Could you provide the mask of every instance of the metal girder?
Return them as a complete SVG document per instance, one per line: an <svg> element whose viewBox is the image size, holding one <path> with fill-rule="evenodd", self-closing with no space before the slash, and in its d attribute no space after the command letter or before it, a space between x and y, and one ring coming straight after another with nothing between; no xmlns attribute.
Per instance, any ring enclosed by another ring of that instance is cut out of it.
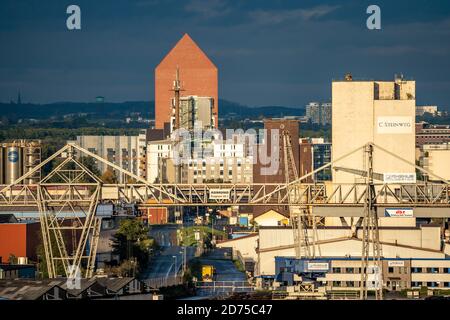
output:
<svg viewBox="0 0 450 320"><path fill-rule="evenodd" d="M261 205L288 205L290 200L292 204L319 206L334 205L343 207L347 206L364 204L367 187L364 183L343 184L323 183L301 183L289 186L290 193L289 201L286 184L267 183L227 184L145 184L137 183L133 184L102 184L101 201L116 201L123 200L145 204L150 203L154 206L221 206L244 205L256 206ZM445 207L450 208L450 185L442 183L418 183L414 184L373 184L377 205L414 207L426 205L430 207ZM36 184L7 186L0 193L0 210L4 207L37 207L37 188L44 184ZM228 200L218 200L210 199L209 194L212 189L224 189L230 191L230 196ZM95 187L98 183L69 183L78 187L78 192L82 192L91 187ZM45 183L55 190L49 192L54 198L58 195L56 188L62 188L68 183Z"/></svg>
<svg viewBox="0 0 450 320"><path fill-rule="evenodd" d="M149 183L144 179L74 144L68 144L50 157L11 184L3 187L0 191L0 210L11 210L11 208L37 208L40 213L43 240L46 258L49 263L49 275L57 276L56 263L62 263L67 274L69 262L85 269L85 276L92 275L94 269L96 246L100 224L95 216L96 206L100 200L137 202L143 206L223 206L244 205L257 206L284 205L312 210L313 216L327 216L321 210L325 208L340 210L344 213L345 208L356 208L362 212L370 199L370 212L378 212L389 207L408 207L417 208L417 212L428 210L436 210L437 214L448 213L450 208L450 187L448 181L444 180L440 183L391 184L379 183L358 183L344 184L322 183L303 183L306 178L361 149L361 147L297 179L291 179L286 183L238 183L175 184ZM133 179L133 184L105 184L74 157L74 152L79 152L117 170ZM68 153L68 157L37 184L24 184L25 179L63 153ZM81 236L77 240L75 254L68 254L64 233L68 230L81 230ZM219 188L229 190L229 200L214 200L209 197L211 190ZM82 212L82 218L73 216L72 219L78 219L79 227L71 227L64 223L69 219L66 212ZM418 170L426 173L430 176L439 177L411 163ZM376 214L371 214L372 221L368 221L368 226L373 224ZM382 151L393 154L379 147ZM370 142L373 148L378 147Z"/></svg>

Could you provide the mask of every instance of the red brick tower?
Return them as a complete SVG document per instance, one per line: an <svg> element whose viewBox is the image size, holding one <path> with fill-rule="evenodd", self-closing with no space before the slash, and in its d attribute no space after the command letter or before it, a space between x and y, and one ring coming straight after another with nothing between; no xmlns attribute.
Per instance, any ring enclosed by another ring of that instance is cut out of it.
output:
<svg viewBox="0 0 450 320"><path fill-rule="evenodd" d="M206 55L191 38L188 34L185 34L164 58L155 69L155 127L162 130L165 122L170 122L171 110L171 100L174 96L172 89L175 78L177 65L178 66L183 96L195 95L199 96L212 97L214 100L214 110L216 128L218 123L218 72L217 68Z"/></svg>

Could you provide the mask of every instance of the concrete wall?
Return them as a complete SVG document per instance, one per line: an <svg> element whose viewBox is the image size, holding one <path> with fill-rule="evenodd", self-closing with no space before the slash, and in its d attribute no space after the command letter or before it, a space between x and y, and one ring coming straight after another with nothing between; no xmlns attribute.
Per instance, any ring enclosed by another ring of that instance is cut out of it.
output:
<svg viewBox="0 0 450 320"><path fill-rule="evenodd" d="M244 258L251 258L255 261L257 261L257 254L256 249L259 237L257 234L250 236L245 236L235 239L225 241L217 244L217 247L221 248L225 248L229 247L233 248L233 251L240 251L240 252Z"/></svg>
<svg viewBox="0 0 450 320"><path fill-rule="evenodd" d="M353 150L364 145L369 142L373 142L378 145L413 163L415 159L415 129L414 125L415 115L415 81L401 82L347 81L334 81L332 85L332 139L333 145L332 160L335 160ZM378 150L374 150L374 172L385 173L405 173L414 172L414 168ZM362 147L359 151L336 163L336 166L365 170L365 157ZM333 183L350 183L362 181L360 177L341 171L333 172ZM395 122L407 121L411 126L400 129L383 128L383 119Z"/></svg>
<svg viewBox="0 0 450 320"><path fill-rule="evenodd" d="M424 151L429 156L425 157L424 166L425 169L445 179L450 180L450 146L446 145L442 146L424 146ZM437 178L433 177L429 178L433 180Z"/></svg>

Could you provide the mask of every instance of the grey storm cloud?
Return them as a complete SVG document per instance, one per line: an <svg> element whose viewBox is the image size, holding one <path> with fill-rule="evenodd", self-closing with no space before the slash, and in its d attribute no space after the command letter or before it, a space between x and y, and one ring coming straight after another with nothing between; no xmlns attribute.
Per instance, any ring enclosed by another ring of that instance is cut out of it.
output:
<svg viewBox="0 0 450 320"><path fill-rule="evenodd" d="M444 0L392 1L381 0L376 2L381 7L382 29L373 31L366 29L367 7L372 2L363 0L336 1L296 0L277 1L217 0L173 0L99 1L77 0L82 12L82 30L69 32L65 26L67 1L4 0L0 12L0 101L6 102L16 98L19 89L24 101L42 102L67 101L92 101L95 96L102 95L110 101L141 100L153 100L153 70L159 62L184 33L188 32L219 68L219 97L249 105L277 105L302 106L310 100L328 100L331 96L331 81L350 71L355 77L366 78L391 79L395 73L401 72L417 81L418 100L448 107L450 98L450 3Z"/></svg>

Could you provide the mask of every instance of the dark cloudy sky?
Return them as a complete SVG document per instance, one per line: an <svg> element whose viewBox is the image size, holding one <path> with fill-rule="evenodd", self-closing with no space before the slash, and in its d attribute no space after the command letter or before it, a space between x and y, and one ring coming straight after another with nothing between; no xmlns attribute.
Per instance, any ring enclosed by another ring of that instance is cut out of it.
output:
<svg viewBox="0 0 450 320"><path fill-rule="evenodd" d="M162 58L185 32L189 33L219 68L219 97L249 105L277 105L300 106L311 100L329 100L331 93L331 81L350 71L356 78L381 79L392 79L394 73L402 72L406 77L417 80L417 103L450 106L450 1L426 0L367 1L359 0L336 1L298 0L287 1L215 0L121 0L109 1L105 0L39 1L1 0L0 5L0 101L5 102L15 99L19 89L25 102L92 101L96 95L104 95L108 101L153 100L153 70ZM82 30L69 32L66 27L66 7L71 4L80 5L82 14ZM366 25L366 8L370 3L381 6L382 30L367 30Z"/></svg>

